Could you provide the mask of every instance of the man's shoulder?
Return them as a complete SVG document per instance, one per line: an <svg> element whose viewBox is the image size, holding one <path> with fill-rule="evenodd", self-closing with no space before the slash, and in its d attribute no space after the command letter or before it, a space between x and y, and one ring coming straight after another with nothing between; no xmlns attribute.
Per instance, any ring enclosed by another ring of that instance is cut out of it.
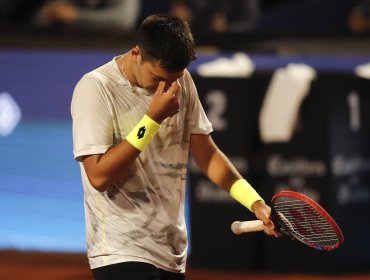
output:
<svg viewBox="0 0 370 280"><path fill-rule="evenodd" d="M115 69L112 61L109 62L85 74L83 78L87 79L91 79L103 83L115 83L119 81L120 77L120 76L116 69Z"/></svg>

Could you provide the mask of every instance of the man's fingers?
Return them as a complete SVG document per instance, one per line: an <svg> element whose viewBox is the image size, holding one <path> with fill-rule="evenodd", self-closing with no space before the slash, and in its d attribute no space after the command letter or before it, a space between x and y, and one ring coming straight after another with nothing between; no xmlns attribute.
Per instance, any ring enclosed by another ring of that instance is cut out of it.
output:
<svg viewBox="0 0 370 280"><path fill-rule="evenodd" d="M273 229L274 227L274 225L270 218L270 213L267 213L265 212L261 214L256 218L259 218L263 223L265 227L269 229Z"/></svg>
<svg viewBox="0 0 370 280"><path fill-rule="evenodd" d="M276 237L281 237L282 235L275 226L273 222L271 221L265 224L264 225L264 232L268 235Z"/></svg>
<svg viewBox="0 0 370 280"><path fill-rule="evenodd" d="M264 215L262 220L264 224L264 229L265 233L272 236L279 237L279 233L278 233L276 228L274 224L268 216L266 215L265 217Z"/></svg>
<svg viewBox="0 0 370 280"><path fill-rule="evenodd" d="M264 224L269 230L273 230L274 229L274 225L272 221L271 220L267 220L267 222L264 222Z"/></svg>
<svg viewBox="0 0 370 280"><path fill-rule="evenodd" d="M167 91L166 94L169 94L171 96L177 96L178 86L179 85L175 82L173 82Z"/></svg>
<svg viewBox="0 0 370 280"><path fill-rule="evenodd" d="M156 94L158 95L162 95L164 92L164 88L165 90L166 83L162 81L160 81L157 88Z"/></svg>

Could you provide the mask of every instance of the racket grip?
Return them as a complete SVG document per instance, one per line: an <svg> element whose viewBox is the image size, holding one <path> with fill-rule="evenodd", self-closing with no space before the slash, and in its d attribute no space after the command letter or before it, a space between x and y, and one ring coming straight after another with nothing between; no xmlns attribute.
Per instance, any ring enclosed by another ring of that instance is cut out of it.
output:
<svg viewBox="0 0 370 280"><path fill-rule="evenodd" d="M239 234L243 233L254 232L263 231L263 222L260 220L254 220L250 221L246 221L240 222L241 221L236 221L231 224L231 229L234 234Z"/></svg>

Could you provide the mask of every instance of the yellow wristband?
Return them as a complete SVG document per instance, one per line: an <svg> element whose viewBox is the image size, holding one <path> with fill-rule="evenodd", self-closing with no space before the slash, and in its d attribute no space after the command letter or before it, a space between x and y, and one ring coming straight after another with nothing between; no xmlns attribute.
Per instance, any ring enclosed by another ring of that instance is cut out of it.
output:
<svg viewBox="0 0 370 280"><path fill-rule="evenodd" d="M248 208L251 212L253 212L252 207L253 203L259 200L263 201L263 200L251 185L244 179L238 179L232 186L230 190L230 195L236 200L244 206Z"/></svg>
<svg viewBox="0 0 370 280"><path fill-rule="evenodd" d="M127 141L136 148L141 151L144 151L151 141L161 126L155 121L145 114L144 116L141 120L129 134L126 138Z"/></svg>

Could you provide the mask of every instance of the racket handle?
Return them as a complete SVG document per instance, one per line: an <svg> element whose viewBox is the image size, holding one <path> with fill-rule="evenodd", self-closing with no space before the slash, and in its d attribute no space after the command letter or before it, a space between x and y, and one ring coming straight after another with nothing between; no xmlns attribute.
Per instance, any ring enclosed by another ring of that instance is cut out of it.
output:
<svg viewBox="0 0 370 280"><path fill-rule="evenodd" d="M259 220L254 220L250 221L242 221L244 222L237 221L233 222L231 226L231 229L234 234L239 234L243 233L254 232L263 231L263 222Z"/></svg>

